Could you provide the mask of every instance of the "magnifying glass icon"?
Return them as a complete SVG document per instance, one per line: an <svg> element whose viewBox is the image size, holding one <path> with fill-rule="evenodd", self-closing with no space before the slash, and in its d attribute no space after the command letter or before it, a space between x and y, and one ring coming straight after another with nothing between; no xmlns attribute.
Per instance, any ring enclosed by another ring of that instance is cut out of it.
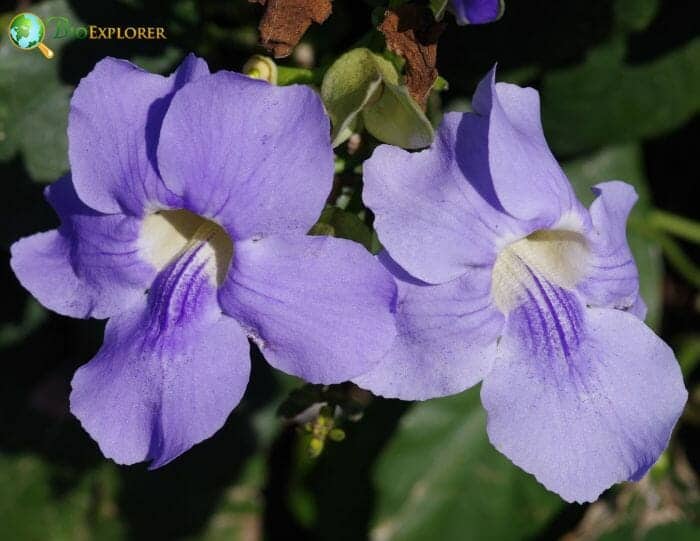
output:
<svg viewBox="0 0 700 541"><path fill-rule="evenodd" d="M8 32L10 40L17 48L24 50L31 50L37 48L48 59L54 58L54 52L47 46L43 42L46 32L44 23L41 18L31 13L24 12L17 15L11 20L8 28Z"/></svg>

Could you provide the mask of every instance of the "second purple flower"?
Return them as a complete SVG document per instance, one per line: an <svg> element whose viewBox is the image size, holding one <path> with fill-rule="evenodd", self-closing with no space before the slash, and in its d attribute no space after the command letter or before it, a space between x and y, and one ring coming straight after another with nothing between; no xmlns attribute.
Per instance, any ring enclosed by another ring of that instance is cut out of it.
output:
<svg viewBox="0 0 700 541"><path fill-rule="evenodd" d="M581 205L547 145L540 122L539 97L534 89L495 83L495 69L480 83L473 100L474 114L446 114L432 147L416 154L384 145L364 164L365 201L376 214L375 225L386 251L380 256L398 280L397 320L399 335L388 355L376 369L356 379L356 383L384 396L415 400L455 394L482 381L481 398L488 415L487 431L496 448L567 501L591 501L615 482L640 479L663 452L687 398L680 369L670 348L642 323L646 308L639 294L638 273L626 239L626 219L637 197L632 187L618 180L597 185L597 198L588 210Z"/></svg>

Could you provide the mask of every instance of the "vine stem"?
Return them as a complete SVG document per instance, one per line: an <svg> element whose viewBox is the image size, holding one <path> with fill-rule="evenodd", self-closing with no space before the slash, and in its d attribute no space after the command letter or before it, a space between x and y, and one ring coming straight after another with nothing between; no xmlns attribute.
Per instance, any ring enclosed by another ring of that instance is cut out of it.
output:
<svg viewBox="0 0 700 541"><path fill-rule="evenodd" d="M700 244L700 223L690 219L676 215L666 211L656 209L651 211L649 214L650 225L656 229L661 230L688 241L695 243Z"/></svg>

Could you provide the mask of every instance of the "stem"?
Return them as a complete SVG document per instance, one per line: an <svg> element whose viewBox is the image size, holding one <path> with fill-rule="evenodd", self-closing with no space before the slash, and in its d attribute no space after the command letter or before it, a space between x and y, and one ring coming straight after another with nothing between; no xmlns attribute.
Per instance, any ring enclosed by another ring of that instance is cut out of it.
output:
<svg viewBox="0 0 700 541"><path fill-rule="evenodd" d="M691 284L700 290L700 269L685 253L678 243L669 236L657 231L655 238L661 247L668 261L676 270L680 274Z"/></svg>
<svg viewBox="0 0 700 541"><path fill-rule="evenodd" d="M700 223L690 219L676 215L672 213L661 210L652 210L649 214L649 221L651 226L657 229L674 235L687 241L700 244Z"/></svg>
<svg viewBox="0 0 700 541"><path fill-rule="evenodd" d="M631 220L631 222L638 231L651 240L657 242L661 248L667 260L675 269L680 274L691 284L700 290L700 269L685 253L679 244L670 236L663 231L651 224L651 220L644 221L637 219Z"/></svg>

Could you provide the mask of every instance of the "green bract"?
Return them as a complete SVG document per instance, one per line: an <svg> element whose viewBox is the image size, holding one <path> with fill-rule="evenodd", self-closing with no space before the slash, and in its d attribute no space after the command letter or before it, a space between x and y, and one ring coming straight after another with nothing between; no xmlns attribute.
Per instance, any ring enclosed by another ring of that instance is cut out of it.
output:
<svg viewBox="0 0 700 541"><path fill-rule="evenodd" d="M434 134L431 124L420 108L409 95L405 87L399 84L399 75L391 62L365 48L357 48L343 55L329 68L323 80L321 93L333 125L333 147L338 146L350 137L352 133L360 131L363 123L368 132L383 142L409 149L423 148L431 143Z"/></svg>

